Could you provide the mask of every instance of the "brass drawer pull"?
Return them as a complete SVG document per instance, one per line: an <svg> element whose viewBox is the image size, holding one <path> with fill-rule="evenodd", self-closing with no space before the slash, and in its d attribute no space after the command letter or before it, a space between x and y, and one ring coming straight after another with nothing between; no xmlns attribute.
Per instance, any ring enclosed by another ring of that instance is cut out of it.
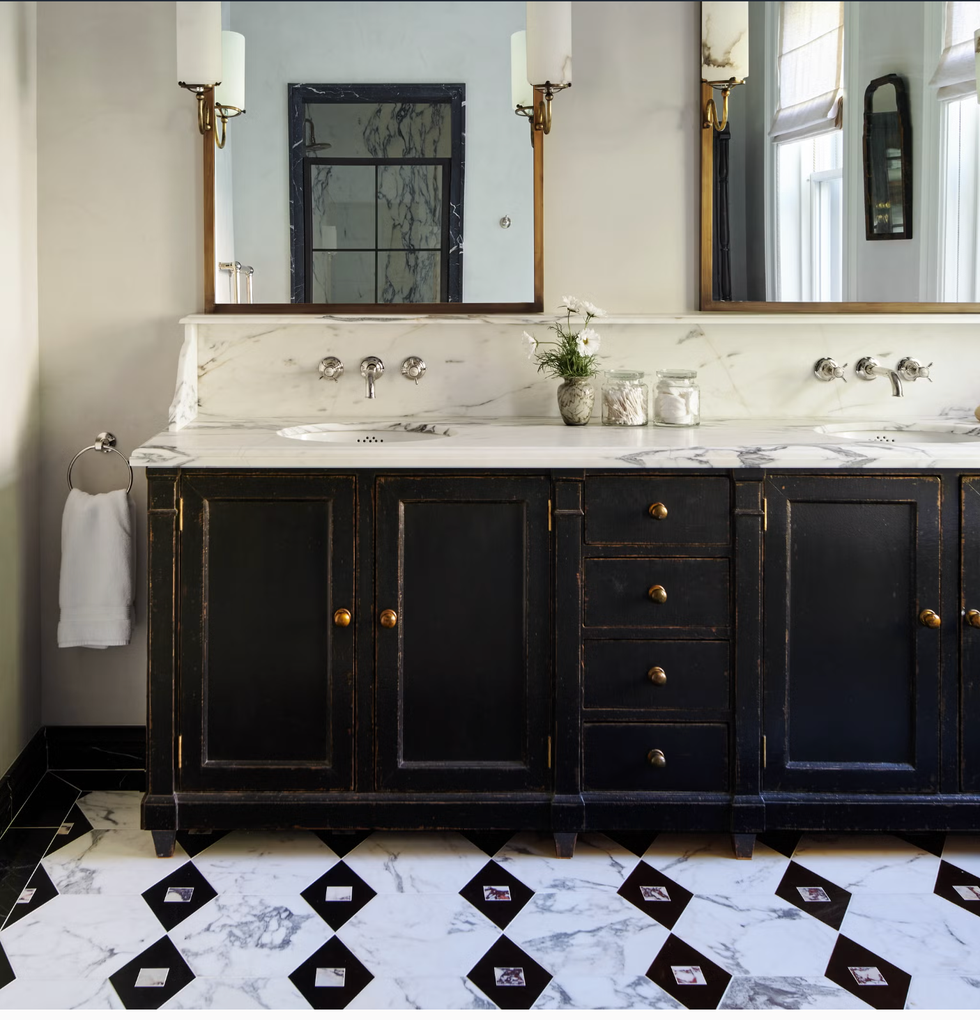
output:
<svg viewBox="0 0 980 1020"><path fill-rule="evenodd" d="M655 767L661 768L666 766L666 759L664 753L658 749L649 750L647 757L648 762Z"/></svg>
<svg viewBox="0 0 980 1020"><path fill-rule="evenodd" d="M975 628L980 628L980 611L974 609L966 611L966 621L969 626Z"/></svg>
<svg viewBox="0 0 980 1020"><path fill-rule="evenodd" d="M660 585L653 585L648 591L649 598L653 601L661 604L666 602L667 598L667 594L665 588Z"/></svg>
<svg viewBox="0 0 980 1020"><path fill-rule="evenodd" d="M336 626L344 628L348 627L352 621L352 616L351 611L345 608L342 608L335 611L333 619Z"/></svg>
<svg viewBox="0 0 980 1020"><path fill-rule="evenodd" d="M665 505L659 501L650 505L648 509L649 516L657 520L664 520L668 515L668 511Z"/></svg>
<svg viewBox="0 0 980 1020"><path fill-rule="evenodd" d="M660 667L652 667L648 672L648 677L651 682L656 685L661 686L665 685L667 681L667 676L664 670Z"/></svg>
<svg viewBox="0 0 980 1020"><path fill-rule="evenodd" d="M397 614L394 610L386 609L380 615L380 622L382 627L389 628L395 627L397 620Z"/></svg>
<svg viewBox="0 0 980 1020"><path fill-rule="evenodd" d="M941 624L941 619L939 615L930 609L924 609L919 615L919 620L922 625L928 628L933 629L939 628Z"/></svg>

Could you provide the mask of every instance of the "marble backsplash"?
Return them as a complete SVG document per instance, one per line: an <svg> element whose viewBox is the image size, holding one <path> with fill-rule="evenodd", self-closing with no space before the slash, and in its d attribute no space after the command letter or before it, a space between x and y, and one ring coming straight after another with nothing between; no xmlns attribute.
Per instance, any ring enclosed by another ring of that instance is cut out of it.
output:
<svg viewBox="0 0 980 1020"><path fill-rule="evenodd" d="M349 418L557 417L556 382L537 373L525 355L519 338L524 330L545 339L553 316L460 317L363 319L296 316L192 316L185 319L186 336L170 423L178 428L197 417L218 420L288 417L318 422ZM610 317L595 323L602 335L602 367L646 370L653 385L656 369L691 368L698 370L703 418L838 417L860 419L935 416L970 418L980 401L980 316L738 316L695 314L683 316ZM887 379L856 379L852 367L865 354L892 368L906 355L931 363L934 382L905 383L905 396L894 399ZM358 364L367 355L378 355L386 364L373 401L367 400ZM819 383L812 374L814 362L825 355L848 365L845 382ZM328 354L341 358L346 372L338 382L321 381L316 366ZM425 359L426 375L416 386L400 374L402 361L412 354Z"/></svg>

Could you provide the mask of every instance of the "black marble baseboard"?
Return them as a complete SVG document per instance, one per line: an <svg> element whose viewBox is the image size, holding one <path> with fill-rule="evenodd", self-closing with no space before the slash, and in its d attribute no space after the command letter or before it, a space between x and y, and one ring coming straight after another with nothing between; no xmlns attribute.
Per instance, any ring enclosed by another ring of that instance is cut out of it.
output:
<svg viewBox="0 0 980 1020"><path fill-rule="evenodd" d="M7 828L16 814L24 804L47 770L47 745L43 726L29 742L4 775L0 779L0 832Z"/></svg>

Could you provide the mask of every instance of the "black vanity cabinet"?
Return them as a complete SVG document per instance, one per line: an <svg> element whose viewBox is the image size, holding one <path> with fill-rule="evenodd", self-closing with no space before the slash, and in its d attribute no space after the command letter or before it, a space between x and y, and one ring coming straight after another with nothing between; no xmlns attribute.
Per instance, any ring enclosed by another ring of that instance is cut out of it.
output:
<svg viewBox="0 0 980 1020"><path fill-rule="evenodd" d="M980 794L980 477L968 476L962 479L961 502L961 533L959 553L961 584L958 627L960 648L961 676L960 702L958 718L960 725L953 739L958 738L961 749L959 777L962 790Z"/></svg>

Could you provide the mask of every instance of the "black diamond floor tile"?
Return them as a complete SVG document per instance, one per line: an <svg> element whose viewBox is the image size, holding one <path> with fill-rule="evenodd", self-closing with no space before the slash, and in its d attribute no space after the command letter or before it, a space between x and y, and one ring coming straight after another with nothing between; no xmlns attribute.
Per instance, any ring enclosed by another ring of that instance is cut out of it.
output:
<svg viewBox="0 0 980 1020"><path fill-rule="evenodd" d="M722 968L675 936L671 934L646 973L648 978L689 1009L716 1009L724 994L732 976Z"/></svg>
<svg viewBox="0 0 980 1020"><path fill-rule="evenodd" d="M786 831L762 832L757 837L759 841L787 857L792 857L802 837L802 833Z"/></svg>
<svg viewBox="0 0 980 1020"><path fill-rule="evenodd" d="M212 846L229 833L230 830L197 831L177 830L176 841L189 856L193 857Z"/></svg>
<svg viewBox="0 0 980 1020"><path fill-rule="evenodd" d="M459 893L463 897L503 930L513 920L533 896L533 891L513 876L492 859L484 867Z"/></svg>
<svg viewBox="0 0 980 1020"><path fill-rule="evenodd" d="M670 929L679 918L693 897L692 893L645 862L640 861L620 888L618 894L659 923Z"/></svg>
<svg viewBox="0 0 980 1020"><path fill-rule="evenodd" d="M0 945L0 989L15 979L15 975L3 949L2 945Z"/></svg>
<svg viewBox="0 0 980 1020"><path fill-rule="evenodd" d="M111 976L110 982L127 1009L156 1009L194 980L195 976L188 965L179 954L168 936L164 936Z"/></svg>
<svg viewBox="0 0 980 1020"><path fill-rule="evenodd" d="M946 861L941 861L934 890L936 894L980 917L980 878L954 866Z"/></svg>
<svg viewBox="0 0 980 1020"><path fill-rule="evenodd" d="M9 828L0 840L0 918L5 918L14 905L48 847L56 832L55 828Z"/></svg>
<svg viewBox="0 0 980 1020"><path fill-rule="evenodd" d="M45 871L43 866L39 864L18 897L5 922L0 927L7 928L25 916L56 897L58 893L50 878Z"/></svg>
<svg viewBox="0 0 980 1020"><path fill-rule="evenodd" d="M50 773L78 787L90 790L107 791L124 790L138 792L146 792L146 772L142 767L133 769L56 769Z"/></svg>
<svg viewBox="0 0 980 1020"><path fill-rule="evenodd" d="M373 980L373 976L338 937L334 936L302 964L288 977L314 1009L342 1009L350 1002Z"/></svg>
<svg viewBox="0 0 980 1020"><path fill-rule="evenodd" d="M313 830L315 835L336 854L342 858L362 843L370 835L372 830L364 830L353 832L337 832L329 830Z"/></svg>
<svg viewBox="0 0 980 1020"><path fill-rule="evenodd" d="M169 931L210 901L216 897L217 893L192 862L188 862L143 893L143 898L165 929Z"/></svg>
<svg viewBox="0 0 980 1020"><path fill-rule="evenodd" d="M304 890L301 895L326 923L336 931L367 904L377 893L347 865L341 861Z"/></svg>
<svg viewBox="0 0 980 1020"><path fill-rule="evenodd" d="M490 857L494 856L516 835L516 831L493 830L461 830L461 834Z"/></svg>
<svg viewBox="0 0 980 1020"><path fill-rule="evenodd" d="M79 795L79 791L77 787L50 773L46 773L13 820L12 825L16 827L57 827L62 823Z"/></svg>
<svg viewBox="0 0 980 1020"><path fill-rule="evenodd" d="M506 936L501 936L497 941L467 975L472 982L501 1009L529 1009L551 981L552 975Z"/></svg>
<svg viewBox="0 0 980 1020"><path fill-rule="evenodd" d="M946 833L912 832L896 832L891 834L906 841L919 848L937 857L942 857L946 839Z"/></svg>
<svg viewBox="0 0 980 1020"><path fill-rule="evenodd" d="M93 827L76 803L71 809L63 822L58 828L54 837L45 854L47 856L88 832L92 831Z"/></svg>
<svg viewBox="0 0 980 1020"><path fill-rule="evenodd" d="M648 850L659 833L650 831L607 831L603 834L614 841L640 858Z"/></svg>
<svg viewBox="0 0 980 1020"><path fill-rule="evenodd" d="M839 935L824 976L877 1009L904 1009L911 979L909 974L844 936Z"/></svg>
<svg viewBox="0 0 980 1020"><path fill-rule="evenodd" d="M791 861L788 866L780 883L776 890L776 894L791 904L839 931L851 898L851 893L801 866L796 861Z"/></svg>

